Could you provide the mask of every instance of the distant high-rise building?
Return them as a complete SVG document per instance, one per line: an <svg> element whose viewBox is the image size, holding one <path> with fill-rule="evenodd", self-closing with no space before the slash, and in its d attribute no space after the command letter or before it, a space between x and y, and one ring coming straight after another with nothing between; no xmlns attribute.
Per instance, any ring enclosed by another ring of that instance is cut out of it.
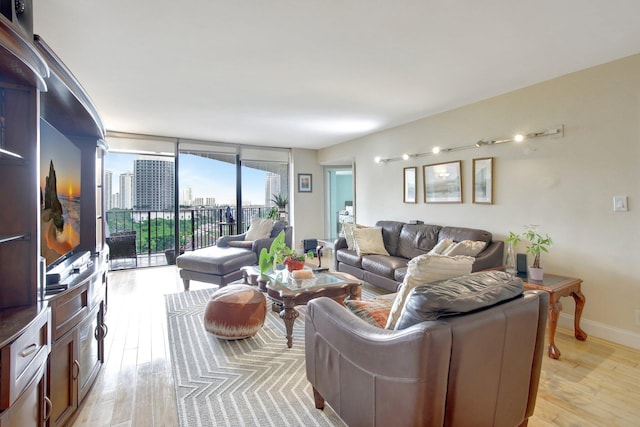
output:
<svg viewBox="0 0 640 427"><path fill-rule="evenodd" d="M109 170L105 170L103 191L104 191L103 198L104 196L105 211L109 211L113 208L112 199L113 194L112 187L112 183L113 173Z"/></svg>
<svg viewBox="0 0 640 427"><path fill-rule="evenodd" d="M134 191L133 182L134 175L130 172L127 172L119 175L119 208L124 209L132 209L133 205L133 189Z"/></svg>
<svg viewBox="0 0 640 427"><path fill-rule="evenodd" d="M182 191L180 202L181 205L190 206L194 205L193 204L193 191L191 187L188 187Z"/></svg>
<svg viewBox="0 0 640 427"><path fill-rule="evenodd" d="M161 210L168 210L173 209L175 189L174 184L174 163L173 159L165 159L150 157L140 157L134 161L134 177L135 181L134 192L134 207L138 209Z"/></svg>
<svg viewBox="0 0 640 427"><path fill-rule="evenodd" d="M215 197L195 197L193 201L193 206L210 206L210 207L215 205Z"/></svg>
<svg viewBox="0 0 640 427"><path fill-rule="evenodd" d="M119 202L120 204L119 194L121 193L117 192L113 194L111 200L112 208L120 208Z"/></svg>
<svg viewBox="0 0 640 427"><path fill-rule="evenodd" d="M281 179L280 175L271 172L267 172L265 179L265 206L272 206L275 204L271 201L274 197L274 194L281 194Z"/></svg>

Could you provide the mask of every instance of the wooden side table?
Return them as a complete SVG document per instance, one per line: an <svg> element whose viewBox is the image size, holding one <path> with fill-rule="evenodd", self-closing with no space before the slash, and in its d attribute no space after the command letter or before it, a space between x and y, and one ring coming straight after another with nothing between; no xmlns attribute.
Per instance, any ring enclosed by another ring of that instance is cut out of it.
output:
<svg viewBox="0 0 640 427"><path fill-rule="evenodd" d="M577 339L583 341L587 339L587 334L580 327L580 321L585 302L585 298L581 291L582 280L578 278L574 278L545 273L542 281L535 281L528 279L523 279L525 290L540 290L548 292L550 296L550 301L548 319L549 343L548 356L554 359L558 359L561 353L555 344L555 336L559 315L562 309L562 305L560 301L560 297L572 296L575 302L574 329L574 334Z"/></svg>

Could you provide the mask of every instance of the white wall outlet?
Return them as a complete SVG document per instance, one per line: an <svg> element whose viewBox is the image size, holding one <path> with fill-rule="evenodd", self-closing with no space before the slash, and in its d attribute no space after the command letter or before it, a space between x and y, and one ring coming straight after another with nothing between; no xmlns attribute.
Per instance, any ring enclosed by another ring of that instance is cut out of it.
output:
<svg viewBox="0 0 640 427"><path fill-rule="evenodd" d="M640 326L640 309L636 309L635 312L635 320L637 325Z"/></svg>
<svg viewBox="0 0 640 427"><path fill-rule="evenodd" d="M623 212L628 210L627 205L627 196L614 196L613 199L613 208L615 212Z"/></svg>

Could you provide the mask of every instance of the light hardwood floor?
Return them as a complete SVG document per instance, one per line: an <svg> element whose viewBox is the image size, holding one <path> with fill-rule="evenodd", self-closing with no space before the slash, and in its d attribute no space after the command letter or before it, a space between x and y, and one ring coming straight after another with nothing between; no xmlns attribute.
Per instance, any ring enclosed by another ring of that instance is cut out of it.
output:
<svg viewBox="0 0 640 427"><path fill-rule="evenodd" d="M98 379L73 425L78 426L178 426L170 357L167 340L164 294L182 291L182 283L174 266L110 272L109 277L109 292L107 322L109 330L106 340L106 360ZM561 360L544 359L535 413L529 422L529 427L558 426L640 426L640 351L631 349L591 337L585 342L575 341L571 331L559 329L555 340L562 353ZM209 288L207 284L192 281L192 289Z"/></svg>

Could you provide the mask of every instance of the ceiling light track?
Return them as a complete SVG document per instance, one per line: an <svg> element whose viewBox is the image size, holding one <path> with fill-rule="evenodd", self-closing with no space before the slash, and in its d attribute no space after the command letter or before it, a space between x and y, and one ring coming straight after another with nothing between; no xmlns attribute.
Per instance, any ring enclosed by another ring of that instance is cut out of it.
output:
<svg viewBox="0 0 640 427"><path fill-rule="evenodd" d="M482 139L473 144L448 148L433 147L433 148L430 152L416 153L404 153L401 157L385 158L378 156L373 159L377 163L383 163L406 160L413 158L435 155L443 153L459 151L483 147L493 145L512 142L518 143L537 138L552 136L564 137L564 125L559 125L559 126L535 132L531 132L526 134L519 133L509 138L499 139Z"/></svg>

